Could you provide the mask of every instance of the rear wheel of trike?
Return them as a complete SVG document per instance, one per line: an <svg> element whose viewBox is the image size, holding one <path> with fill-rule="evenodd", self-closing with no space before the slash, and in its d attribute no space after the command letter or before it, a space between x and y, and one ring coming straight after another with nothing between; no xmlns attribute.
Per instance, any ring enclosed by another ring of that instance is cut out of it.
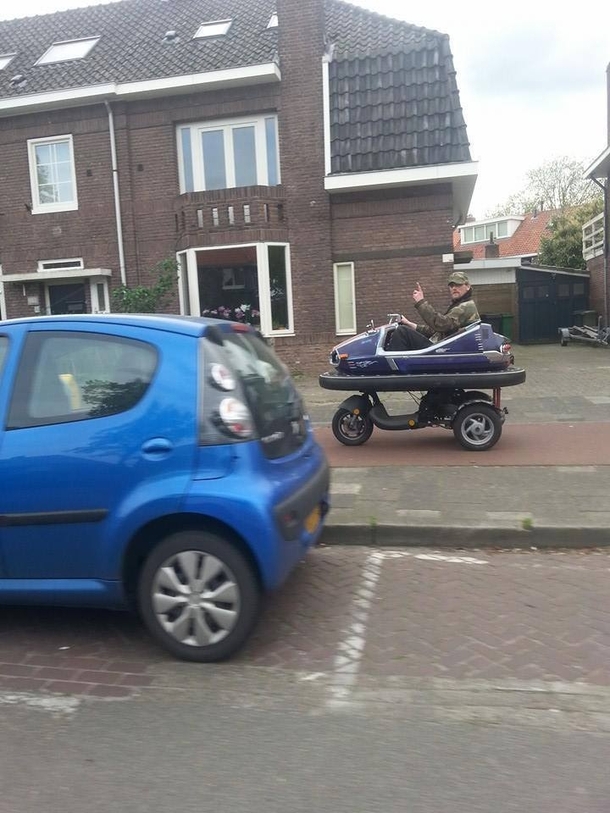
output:
<svg viewBox="0 0 610 813"><path fill-rule="evenodd" d="M140 576L138 588L138 601L141 617L154 638L175 657L196 662L214 662L228 658L240 649L253 629L259 613L260 601L260 588L251 564L231 542L218 535L202 531L181 531L171 535L154 548L145 563Z"/></svg>
<svg viewBox="0 0 610 813"><path fill-rule="evenodd" d="M344 408L339 408L334 415L332 421L332 430L336 439L345 445L350 446L355 446L363 444L370 438L374 427L371 419L367 414L356 413Z"/></svg>
<svg viewBox="0 0 610 813"><path fill-rule="evenodd" d="M460 410L452 425L453 431L456 439L464 448L470 451L483 451L492 448L500 438L502 431L502 420L493 407L478 403L467 406Z"/></svg>

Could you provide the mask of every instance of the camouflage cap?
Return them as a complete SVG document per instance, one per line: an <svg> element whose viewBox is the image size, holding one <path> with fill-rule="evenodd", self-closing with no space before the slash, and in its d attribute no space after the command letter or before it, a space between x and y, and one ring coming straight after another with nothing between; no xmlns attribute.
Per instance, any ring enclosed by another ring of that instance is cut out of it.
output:
<svg viewBox="0 0 610 813"><path fill-rule="evenodd" d="M466 274L462 272L453 272L448 279L447 284L455 284L457 285L470 284L469 280Z"/></svg>

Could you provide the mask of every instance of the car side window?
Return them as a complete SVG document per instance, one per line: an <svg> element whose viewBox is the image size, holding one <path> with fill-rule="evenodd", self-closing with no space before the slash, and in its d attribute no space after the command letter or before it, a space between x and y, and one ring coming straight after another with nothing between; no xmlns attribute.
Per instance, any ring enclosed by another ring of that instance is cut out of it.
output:
<svg viewBox="0 0 610 813"><path fill-rule="evenodd" d="M8 337L4 336L0 336L0 374L3 368L9 345Z"/></svg>
<svg viewBox="0 0 610 813"><path fill-rule="evenodd" d="M83 420L116 414L131 409L143 397L153 377L158 361L156 348L144 342L110 335L83 332L35 331L28 335L21 358L10 406L7 428L13 429Z"/></svg>

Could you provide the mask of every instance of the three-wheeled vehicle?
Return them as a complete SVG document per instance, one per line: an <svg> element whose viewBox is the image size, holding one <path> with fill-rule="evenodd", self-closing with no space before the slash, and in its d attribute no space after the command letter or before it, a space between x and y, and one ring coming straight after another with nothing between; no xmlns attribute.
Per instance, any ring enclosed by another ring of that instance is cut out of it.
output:
<svg viewBox="0 0 610 813"><path fill-rule="evenodd" d="M427 427L439 427L452 429L456 439L466 450L479 451L490 449L500 438L507 409L501 406L501 388L524 383L526 370L514 366L514 358L508 338L494 332L490 325L479 321L426 348L410 351L389 350L391 338L400 318L400 314L390 314L388 323L376 328L371 321L364 332L335 346L330 353L330 363L334 370L319 375L319 383L324 389L355 393L342 402L333 416L332 429L337 440L348 446L361 445L369 439L375 427L387 430L417 429ZM414 411L398 415L389 414L378 393L408 392L414 401ZM491 395L481 390L491 390Z"/></svg>

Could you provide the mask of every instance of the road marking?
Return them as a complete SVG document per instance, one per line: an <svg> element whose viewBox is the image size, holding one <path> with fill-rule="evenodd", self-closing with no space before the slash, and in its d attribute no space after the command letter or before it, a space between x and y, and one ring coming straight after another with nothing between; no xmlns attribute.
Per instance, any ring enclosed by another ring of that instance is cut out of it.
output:
<svg viewBox="0 0 610 813"><path fill-rule="evenodd" d="M444 562L459 564L474 564L478 565L485 564L489 564L488 560L477 559L477 558L466 556L452 556L441 554L416 554L412 557L420 560Z"/></svg>
<svg viewBox="0 0 610 813"><path fill-rule="evenodd" d="M330 689L330 696L326 706L336 708L350 705L349 697L356 683L366 642L366 626L385 557L385 552L375 551L368 555L362 570L360 583L350 611L351 620L338 646L334 661Z"/></svg>
<svg viewBox="0 0 610 813"><path fill-rule="evenodd" d="M83 700L73 696L47 696L5 691L0 693L0 705L15 705L26 706L30 708L35 708L55 714L71 715L77 710Z"/></svg>
<svg viewBox="0 0 610 813"><path fill-rule="evenodd" d="M330 495L356 495L360 493L362 489L362 483L339 483L335 482L330 484Z"/></svg>

